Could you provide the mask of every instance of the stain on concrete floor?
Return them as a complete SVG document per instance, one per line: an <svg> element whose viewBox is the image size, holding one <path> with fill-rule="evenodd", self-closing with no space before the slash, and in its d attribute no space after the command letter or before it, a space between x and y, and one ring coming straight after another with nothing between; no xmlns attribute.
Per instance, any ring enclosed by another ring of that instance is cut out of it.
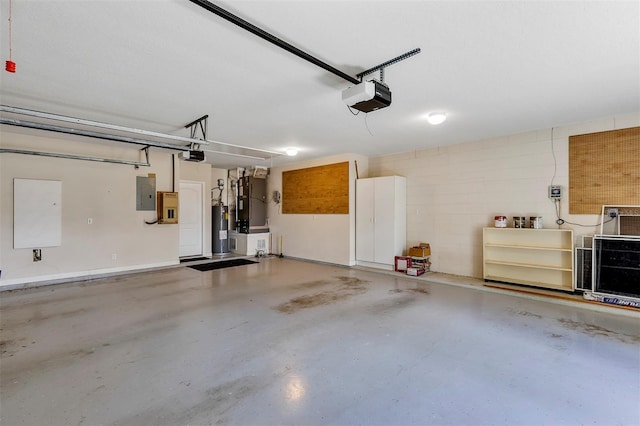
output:
<svg viewBox="0 0 640 426"><path fill-rule="evenodd" d="M319 287L324 286L331 284L332 284L332 281L322 279L324 280L317 280L300 283L295 285L294 288L299 289L306 289Z"/></svg>
<svg viewBox="0 0 640 426"><path fill-rule="evenodd" d="M228 414L246 399L259 392L278 379L280 374L274 373L266 376L256 375L242 376L206 389L193 389L185 390L190 396L187 403L175 404L158 403L132 417L114 423L119 425L140 424L173 425L184 424L209 424L224 425L229 423Z"/></svg>
<svg viewBox="0 0 640 426"><path fill-rule="evenodd" d="M638 335L621 334L603 327L592 324L588 324L564 318L556 320L565 328L587 334L594 337L598 336L602 336L614 339L624 343L635 344L640 343L640 336Z"/></svg>
<svg viewBox="0 0 640 426"><path fill-rule="evenodd" d="M312 294L300 296L292 298L287 302L280 304L274 308L282 313L291 314L297 312L303 309L311 308L335 303L365 292L367 288L365 284L369 282L356 277L342 276L338 276L330 280L322 280L306 282L295 286L295 288L311 288L321 286L333 285L332 289Z"/></svg>
<svg viewBox="0 0 640 426"><path fill-rule="evenodd" d="M594 337L601 336L618 340L623 343L636 344L640 342L640 335L621 334L597 325L586 323L565 318L555 319L562 326L567 329L580 332ZM537 314L524 310L507 309L508 312L520 316L534 318L540 320L544 320L543 315ZM560 338L564 337L562 334L558 333L549 332L548 335L553 338Z"/></svg>

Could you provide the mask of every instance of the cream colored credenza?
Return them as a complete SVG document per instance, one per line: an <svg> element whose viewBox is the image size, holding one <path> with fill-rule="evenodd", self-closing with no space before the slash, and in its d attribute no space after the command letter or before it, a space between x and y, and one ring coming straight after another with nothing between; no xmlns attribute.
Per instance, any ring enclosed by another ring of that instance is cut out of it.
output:
<svg viewBox="0 0 640 426"><path fill-rule="evenodd" d="M574 242L572 230L556 229L499 228L483 228L483 275L485 280L520 284L572 292L574 288Z"/></svg>

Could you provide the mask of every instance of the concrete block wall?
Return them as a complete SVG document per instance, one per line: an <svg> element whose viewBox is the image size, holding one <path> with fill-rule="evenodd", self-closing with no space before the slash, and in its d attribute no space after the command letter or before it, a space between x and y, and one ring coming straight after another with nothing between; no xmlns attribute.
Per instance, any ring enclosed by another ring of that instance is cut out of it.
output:
<svg viewBox="0 0 640 426"><path fill-rule="evenodd" d="M598 224L601 217L597 215L568 215L568 136L631 127L640 125L640 114L634 113L550 129L545 129L514 135L379 157L369 158L369 177L398 175L407 177L407 244L411 245L423 241L432 245L432 271L482 278L482 227L494 225L494 215L505 215L509 217L509 227L513 216L542 216L544 228L557 228L555 205L547 196L548 186L552 183L563 187L564 197L559 207L562 219L585 225ZM562 228L573 228L575 237L596 232L597 227L564 224Z"/></svg>

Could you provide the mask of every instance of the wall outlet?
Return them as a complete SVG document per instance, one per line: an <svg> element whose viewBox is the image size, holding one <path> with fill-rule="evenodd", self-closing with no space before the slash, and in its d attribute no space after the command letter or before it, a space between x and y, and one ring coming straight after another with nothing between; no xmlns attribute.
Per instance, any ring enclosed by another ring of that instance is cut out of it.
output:
<svg viewBox="0 0 640 426"><path fill-rule="evenodd" d="M33 249L33 262L37 262L42 260L42 258L41 249Z"/></svg>
<svg viewBox="0 0 640 426"><path fill-rule="evenodd" d="M117 255L116 253L112 253L112 257L111 255L113 261L116 261L117 259Z"/></svg>
<svg viewBox="0 0 640 426"><path fill-rule="evenodd" d="M87 220L87 224L90 225L94 224L93 223L93 219L92 218L88 218Z"/></svg>

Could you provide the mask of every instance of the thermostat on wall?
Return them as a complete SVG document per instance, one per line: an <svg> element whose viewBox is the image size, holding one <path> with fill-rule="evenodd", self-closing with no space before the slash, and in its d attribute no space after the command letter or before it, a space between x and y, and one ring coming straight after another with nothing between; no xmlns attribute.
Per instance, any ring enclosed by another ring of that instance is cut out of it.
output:
<svg viewBox="0 0 640 426"><path fill-rule="evenodd" d="M548 188L548 195L550 199L559 200L562 198L562 190L560 185L550 185Z"/></svg>

